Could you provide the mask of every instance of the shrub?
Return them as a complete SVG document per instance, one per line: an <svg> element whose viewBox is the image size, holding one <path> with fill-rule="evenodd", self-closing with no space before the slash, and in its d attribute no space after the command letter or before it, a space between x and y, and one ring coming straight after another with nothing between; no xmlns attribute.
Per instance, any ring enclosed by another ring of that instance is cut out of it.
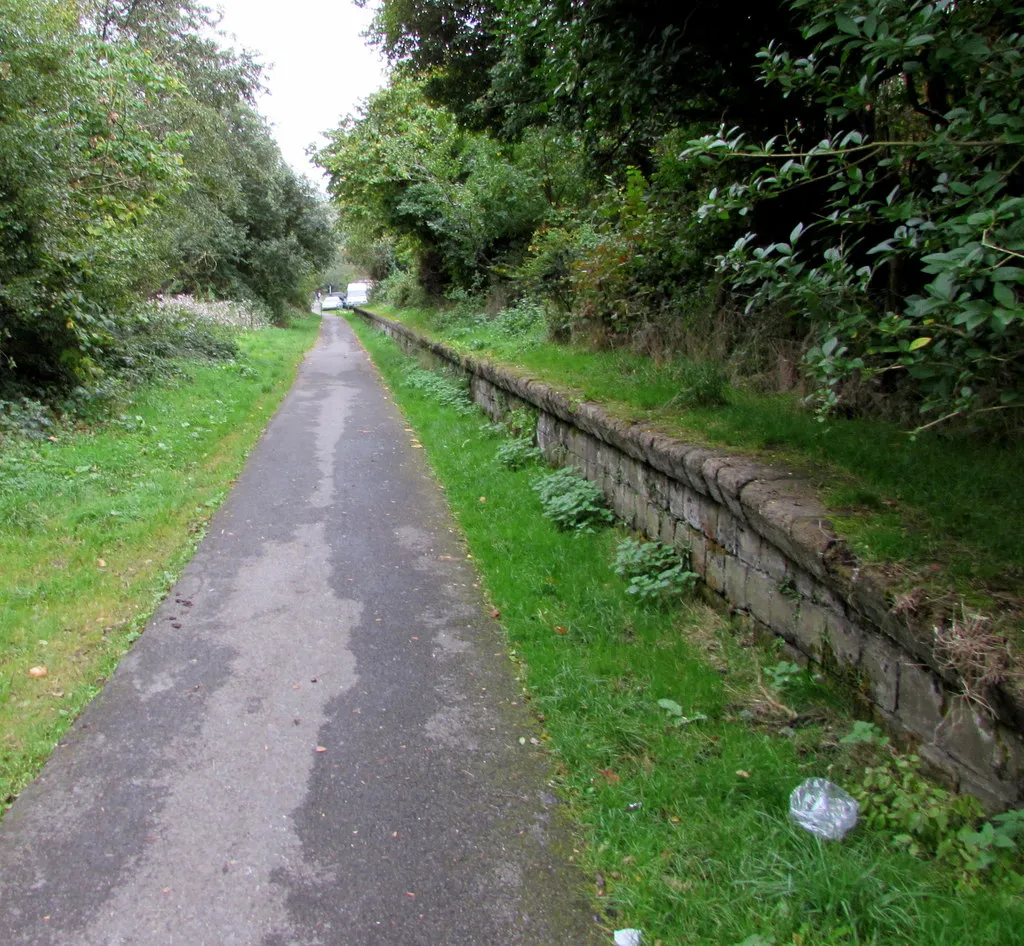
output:
<svg viewBox="0 0 1024 946"><path fill-rule="evenodd" d="M400 309L424 307L428 302L427 294L419 282L415 274L408 271L396 269L374 287L374 301Z"/></svg>

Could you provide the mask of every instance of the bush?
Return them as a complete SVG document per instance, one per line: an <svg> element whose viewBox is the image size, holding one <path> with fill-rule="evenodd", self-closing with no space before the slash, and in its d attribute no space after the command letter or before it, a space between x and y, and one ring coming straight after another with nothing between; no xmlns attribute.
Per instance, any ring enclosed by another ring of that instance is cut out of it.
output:
<svg viewBox="0 0 1024 946"><path fill-rule="evenodd" d="M559 529L593 533L597 528L610 524L613 520L613 515L607 507L601 490L571 468L563 468L538 478L531 487L539 494L544 514L555 522Z"/></svg>
<svg viewBox="0 0 1024 946"><path fill-rule="evenodd" d="M414 273L408 271L396 269L385 278L376 284L374 291L374 301L400 309L416 308L425 307L429 300L426 292L420 284Z"/></svg>

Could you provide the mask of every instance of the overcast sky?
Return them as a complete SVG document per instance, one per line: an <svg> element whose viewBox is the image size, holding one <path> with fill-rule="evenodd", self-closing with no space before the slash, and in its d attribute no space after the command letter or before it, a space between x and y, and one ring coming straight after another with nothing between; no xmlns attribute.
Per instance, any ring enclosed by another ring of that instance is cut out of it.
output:
<svg viewBox="0 0 1024 946"><path fill-rule="evenodd" d="M271 93L263 97L258 106L271 124L286 162L322 184L321 172L307 161L304 153L308 144L324 145L322 133L331 130L365 98L384 84L383 64L376 52L367 46L362 36L372 17L372 9L358 9L351 0L208 0L211 7L218 8L225 14L220 29L237 37L236 45L260 52L262 61L271 66L265 80Z"/></svg>

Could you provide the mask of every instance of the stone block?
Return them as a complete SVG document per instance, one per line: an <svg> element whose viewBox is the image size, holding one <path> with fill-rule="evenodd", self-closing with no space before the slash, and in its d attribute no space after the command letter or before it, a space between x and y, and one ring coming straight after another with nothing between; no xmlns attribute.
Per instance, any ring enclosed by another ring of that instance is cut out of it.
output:
<svg viewBox="0 0 1024 946"><path fill-rule="evenodd" d="M796 626L800 601L777 585L779 591L772 600L770 624L773 630L787 640L792 641L796 640Z"/></svg>
<svg viewBox="0 0 1024 946"><path fill-rule="evenodd" d="M702 469L704 462L710 458L717 455L715 451L701 447L688 451L684 459L684 463L690 487L703 495L709 495L709 490L703 478Z"/></svg>
<svg viewBox="0 0 1024 946"><path fill-rule="evenodd" d="M901 661L897 707L897 713L906 728L925 742L933 742L938 727L942 721L945 702L945 692L940 679L936 675L904 657Z"/></svg>
<svg viewBox="0 0 1024 946"><path fill-rule="evenodd" d="M635 512L635 495L625 483L618 483L613 485L610 494L610 505L616 516L624 522L630 522Z"/></svg>
<svg viewBox="0 0 1024 946"><path fill-rule="evenodd" d="M826 626L825 641L839 669L850 670L858 668L860 662L863 644L863 632L845 617L825 610Z"/></svg>
<svg viewBox="0 0 1024 946"><path fill-rule="evenodd" d="M731 457L724 455L716 455L706 458L701 467L701 475L707 488L708 493L715 502L724 506L725 502L717 482L718 472L731 462Z"/></svg>
<svg viewBox="0 0 1024 946"><path fill-rule="evenodd" d="M659 541L669 547L675 547L676 541L676 532L678 520L668 512L662 512L660 519Z"/></svg>
<svg viewBox="0 0 1024 946"><path fill-rule="evenodd" d="M706 556L708 544L707 538L700 531L692 529L683 522L678 522L675 533L675 546L681 555L688 556L690 569L704 578L706 571Z"/></svg>
<svg viewBox="0 0 1024 946"><path fill-rule="evenodd" d="M948 710L936 730L936 744L961 764L978 773L1001 773L1006 767L1009 759L1002 740L998 738L997 725L979 708L964 696L956 696L951 699Z"/></svg>
<svg viewBox="0 0 1024 946"><path fill-rule="evenodd" d="M708 541L705 554L705 568L704 579L706 584L717 593L724 595L726 584L726 564L729 558L720 547Z"/></svg>
<svg viewBox="0 0 1024 946"><path fill-rule="evenodd" d="M673 516L679 519L685 519L684 508L687 495L693 492L687 487L675 480L670 480L668 490L668 507Z"/></svg>
<svg viewBox="0 0 1024 946"><path fill-rule="evenodd" d="M653 541L660 541L662 528L662 517L669 518L668 514L655 505L652 501L647 501L646 506L646 521L644 530L646 535Z"/></svg>
<svg viewBox="0 0 1024 946"><path fill-rule="evenodd" d="M741 526L738 531L738 540L736 553L738 558L747 564L758 567L761 559L762 539L756 531L746 526Z"/></svg>
<svg viewBox="0 0 1024 946"><path fill-rule="evenodd" d="M743 605L757 620L768 626L772 626L772 617L775 598L780 595L777 582L756 569L752 568L748 570L745 588L745 601Z"/></svg>
<svg viewBox="0 0 1024 946"><path fill-rule="evenodd" d="M648 469L646 484L650 501L660 509L669 510L669 502L670 480L664 474L652 469Z"/></svg>
<svg viewBox="0 0 1024 946"><path fill-rule="evenodd" d="M888 713L894 713L897 707L900 678L901 655L893 645L879 635L869 633L865 636L860 665L867 678L870 697L881 709Z"/></svg>
<svg viewBox="0 0 1024 946"><path fill-rule="evenodd" d="M694 491L690 491L684 501L684 518L690 526L701 531L710 538L714 538L715 534L718 514L721 507L708 498Z"/></svg>
<svg viewBox="0 0 1024 946"><path fill-rule="evenodd" d="M807 600L802 600L799 606L794 625L794 641L800 650L816 661L820 662L827 628L826 612L823 608Z"/></svg>
<svg viewBox="0 0 1024 946"><path fill-rule="evenodd" d="M740 542L739 535L742 525L723 505L718 507L715 525L714 538L730 555L736 555Z"/></svg>
<svg viewBox="0 0 1024 946"><path fill-rule="evenodd" d="M732 555L727 555L725 562L724 594L727 600L734 608L746 609L746 586L747 578L750 567Z"/></svg>

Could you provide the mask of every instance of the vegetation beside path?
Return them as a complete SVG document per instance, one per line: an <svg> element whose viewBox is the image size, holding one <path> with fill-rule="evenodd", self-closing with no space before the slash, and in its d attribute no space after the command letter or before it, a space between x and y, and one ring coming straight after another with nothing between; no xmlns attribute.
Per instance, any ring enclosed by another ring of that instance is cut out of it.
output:
<svg viewBox="0 0 1024 946"><path fill-rule="evenodd" d="M238 349L235 357L176 359L157 379L127 394L107 419L69 428L51 427L45 414L35 419L41 425L0 442L0 804L3 812L41 766L74 718L100 689L195 550L208 521L242 467L243 462L293 380L298 363L317 337L318 317L294 318L289 327L242 333L219 330L224 352ZM189 339L209 336L194 326L186 333Z"/></svg>
<svg viewBox="0 0 1024 946"><path fill-rule="evenodd" d="M528 446L528 416L503 430L485 422L456 379L424 370L386 338L358 322L354 325L408 418L412 436L423 445L461 527L521 674L525 696L543 729L539 739L550 748L557 785L582 830L577 855L609 928L640 927L646 942L768 946L826 944L1016 944L1024 911L1019 815L985 823L969 799L950 796L921 777L914 758L898 755L876 729L852 718L841 696L685 593L685 562L673 578L663 566L645 582L629 569L636 556L621 534L592 519L595 531L561 530L542 514L542 498L555 499L561 521L590 501L553 488ZM790 791L809 776L826 776L853 792L862 805L861 823L842 842L823 842L791 824L787 815Z"/></svg>

